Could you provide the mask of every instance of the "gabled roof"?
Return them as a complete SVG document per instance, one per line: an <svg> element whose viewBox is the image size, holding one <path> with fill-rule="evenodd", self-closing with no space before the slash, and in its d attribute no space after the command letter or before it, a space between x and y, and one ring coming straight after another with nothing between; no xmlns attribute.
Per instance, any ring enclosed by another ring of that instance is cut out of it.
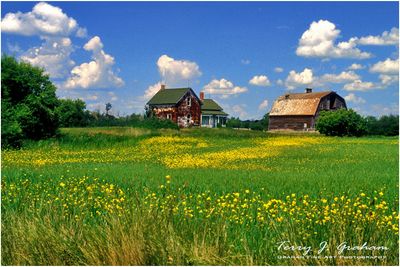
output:
<svg viewBox="0 0 400 267"><path fill-rule="evenodd" d="M326 92L304 93L300 93L286 94L279 97L274 103L269 115L275 116L294 115L314 115L317 111L321 98L322 98L330 94L336 92L330 91L324 91Z"/></svg>
<svg viewBox="0 0 400 267"><path fill-rule="evenodd" d="M203 99L202 102L201 111L203 115L220 115L227 116L228 114L224 112L223 113L223 108L217 104L214 100L210 99Z"/></svg>
<svg viewBox="0 0 400 267"><path fill-rule="evenodd" d="M182 98L188 91L192 91L193 92L191 88L173 88L171 89L163 89L158 91L147 103L148 104L153 105L174 104L178 103ZM197 96L193 93L193 95Z"/></svg>

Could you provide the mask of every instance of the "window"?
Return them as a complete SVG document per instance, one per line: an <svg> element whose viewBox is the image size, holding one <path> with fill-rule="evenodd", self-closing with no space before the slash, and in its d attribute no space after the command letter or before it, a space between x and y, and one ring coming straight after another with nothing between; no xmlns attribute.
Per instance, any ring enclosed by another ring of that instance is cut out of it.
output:
<svg viewBox="0 0 400 267"><path fill-rule="evenodd" d="M172 114L168 114L166 115L167 119L172 119Z"/></svg>
<svg viewBox="0 0 400 267"><path fill-rule="evenodd" d="M187 99L187 106L191 106L191 98L190 95Z"/></svg>
<svg viewBox="0 0 400 267"><path fill-rule="evenodd" d="M308 128L307 127L307 123L304 123L304 129Z"/></svg>
<svg viewBox="0 0 400 267"><path fill-rule="evenodd" d="M189 113L187 116L187 123L189 124L191 120L191 116Z"/></svg>

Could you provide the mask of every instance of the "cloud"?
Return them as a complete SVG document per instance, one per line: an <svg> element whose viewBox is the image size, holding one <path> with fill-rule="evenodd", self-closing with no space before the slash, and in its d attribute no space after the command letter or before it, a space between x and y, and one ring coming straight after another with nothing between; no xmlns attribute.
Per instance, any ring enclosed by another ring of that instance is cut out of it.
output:
<svg viewBox="0 0 400 267"><path fill-rule="evenodd" d="M356 80L351 83L345 84L343 88L344 90L349 91L368 91L381 88L380 86L375 84L371 82L364 82L360 80Z"/></svg>
<svg viewBox="0 0 400 267"><path fill-rule="evenodd" d="M394 115L398 115L399 109L399 107L397 103L392 103L388 105L378 104L376 104L371 106L371 110L374 111L375 114L379 116L392 114Z"/></svg>
<svg viewBox="0 0 400 267"><path fill-rule="evenodd" d="M346 69L351 70L358 70L366 68L363 66L363 65L354 63Z"/></svg>
<svg viewBox="0 0 400 267"><path fill-rule="evenodd" d="M20 58L24 61L36 66L44 68L46 73L52 78L54 79L67 77L69 71L76 63L69 57L74 50L71 44L71 40L67 37L46 37L45 41L41 46L37 47L32 47L22 54Z"/></svg>
<svg viewBox="0 0 400 267"><path fill-rule="evenodd" d="M275 69L274 67L274 71L277 73L280 73L284 71L284 69L280 67L276 67Z"/></svg>
<svg viewBox="0 0 400 267"><path fill-rule="evenodd" d="M399 29L394 27L393 27L390 32L386 31L383 32L382 35L378 36L374 36L370 35L368 36L359 38L357 42L362 45L378 45L382 46L387 45L398 45L399 39Z"/></svg>
<svg viewBox="0 0 400 267"><path fill-rule="evenodd" d="M356 48L356 44L357 38L352 38L345 42L340 42L336 45L336 40L339 36L340 32L333 23L327 20L320 20L317 22L312 22L308 30L303 33L299 41L299 45L296 51L297 56L310 57L335 58L355 58L360 59L371 58L371 53L363 52L360 49Z"/></svg>
<svg viewBox="0 0 400 267"><path fill-rule="evenodd" d="M242 58L241 63L245 65L248 65L252 62L251 61L247 59L243 59Z"/></svg>
<svg viewBox="0 0 400 267"><path fill-rule="evenodd" d="M208 84L203 87L204 92L207 93L219 96L222 98L227 98L232 95L235 95L243 93L248 91L249 90L245 87L234 86L234 84L230 81L223 78L219 80L215 79L213 80Z"/></svg>
<svg viewBox="0 0 400 267"><path fill-rule="evenodd" d="M267 99L265 99L265 101L264 99L258 107L259 110L264 110L268 107L268 103L269 104Z"/></svg>
<svg viewBox="0 0 400 267"><path fill-rule="evenodd" d="M95 36L84 45L84 49L92 52L92 58L93 60L88 63L84 63L78 66L74 67L71 71L71 76L65 83L64 87L68 89L81 88L87 89L90 88L96 88L119 87L123 85L124 81L113 72L112 67L114 64L114 58L110 55L106 54L103 49L103 45L99 37Z"/></svg>
<svg viewBox="0 0 400 267"><path fill-rule="evenodd" d="M352 71L344 71L339 74L325 74L323 75L318 79L320 83L324 84L325 83L344 83L355 80L360 79L360 78L361 77Z"/></svg>
<svg viewBox="0 0 400 267"><path fill-rule="evenodd" d="M388 58L384 61L380 61L373 65L369 70L373 73L392 74L398 74L399 72L399 59L393 60L392 60Z"/></svg>
<svg viewBox="0 0 400 267"><path fill-rule="evenodd" d="M288 77L286 78L285 85L288 90L292 90L300 86L309 85L313 82L313 73L311 69L305 68L302 72L298 73L294 70L290 71Z"/></svg>
<svg viewBox="0 0 400 267"><path fill-rule="evenodd" d="M240 105L236 105L232 106L231 111L228 113L233 117L238 117L242 119L243 119L247 118L248 114L246 110L245 111L246 105L244 104L238 104Z"/></svg>
<svg viewBox="0 0 400 267"><path fill-rule="evenodd" d="M392 84L398 83L399 81L399 76L397 75L393 75L381 74L380 73L379 78L383 87L386 87Z"/></svg>
<svg viewBox="0 0 400 267"><path fill-rule="evenodd" d="M264 87L271 85L271 84L267 76L263 75L258 75L260 76L255 76L249 81L249 85L250 84L257 86L266 86Z"/></svg>
<svg viewBox="0 0 400 267"><path fill-rule="evenodd" d="M196 78L201 76L202 74L197 63L186 60L177 60L167 55L161 55L157 62L158 69L162 78L163 78L166 84L173 85L178 83Z"/></svg>
<svg viewBox="0 0 400 267"><path fill-rule="evenodd" d="M36 35L41 36L67 36L74 32L82 32L83 30L78 25L75 19L69 17L63 12L61 8L53 6L44 2L40 2L34 6L31 12L24 13L20 12L14 13L7 13L1 21L1 26L2 32L10 33L28 36L32 36Z"/></svg>
<svg viewBox="0 0 400 267"><path fill-rule="evenodd" d="M356 104L363 104L367 102L363 99L364 98L358 97L353 93L351 93L344 97L344 99L348 102L352 102Z"/></svg>
<svg viewBox="0 0 400 267"><path fill-rule="evenodd" d="M161 86L161 84L163 83L159 82L152 85L151 85L146 89L144 95L140 98L143 99L144 101L148 101L149 100L160 90Z"/></svg>

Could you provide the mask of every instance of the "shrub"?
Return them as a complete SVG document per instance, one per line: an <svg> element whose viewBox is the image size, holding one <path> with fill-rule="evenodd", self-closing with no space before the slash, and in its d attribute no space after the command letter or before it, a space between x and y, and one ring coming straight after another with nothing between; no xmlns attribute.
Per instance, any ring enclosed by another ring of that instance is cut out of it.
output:
<svg viewBox="0 0 400 267"><path fill-rule="evenodd" d="M354 111L352 109L348 110L344 109L340 109L335 111L321 111L317 120L316 125L316 129L322 134L329 136L363 136L366 132L366 120Z"/></svg>
<svg viewBox="0 0 400 267"><path fill-rule="evenodd" d="M30 139L37 140L52 136L56 133L59 125L58 116L55 111L59 103L55 93L56 88L49 79L49 76L44 74L44 70L23 62L18 62L12 57L4 55L1 59L1 79L2 115L1 119L2 125L2 146L19 146L23 139Z"/></svg>

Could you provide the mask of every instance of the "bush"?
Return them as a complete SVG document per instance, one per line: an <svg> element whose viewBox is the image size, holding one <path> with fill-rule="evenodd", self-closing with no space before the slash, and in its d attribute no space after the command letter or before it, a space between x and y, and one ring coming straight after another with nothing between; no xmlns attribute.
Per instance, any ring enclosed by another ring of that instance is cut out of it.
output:
<svg viewBox="0 0 400 267"><path fill-rule="evenodd" d="M88 117L87 112L85 112L86 107L86 103L79 99L74 100L68 99L60 99L60 104L57 108L57 113L59 117L61 127L80 127L88 125Z"/></svg>
<svg viewBox="0 0 400 267"><path fill-rule="evenodd" d="M4 55L1 59L1 79L2 115L1 119L2 127L2 147L12 146L15 147L20 145L23 139L30 139L37 140L56 135L59 123L58 116L55 110L59 103L55 93L56 88L49 79L49 76L44 74L44 70L30 65L30 64L22 62L18 62L12 57Z"/></svg>
<svg viewBox="0 0 400 267"><path fill-rule="evenodd" d="M329 136L361 136L365 134L367 130L366 125L366 120L354 111L352 110L341 109L334 111L321 111L317 120L316 125L316 129L322 134Z"/></svg>

